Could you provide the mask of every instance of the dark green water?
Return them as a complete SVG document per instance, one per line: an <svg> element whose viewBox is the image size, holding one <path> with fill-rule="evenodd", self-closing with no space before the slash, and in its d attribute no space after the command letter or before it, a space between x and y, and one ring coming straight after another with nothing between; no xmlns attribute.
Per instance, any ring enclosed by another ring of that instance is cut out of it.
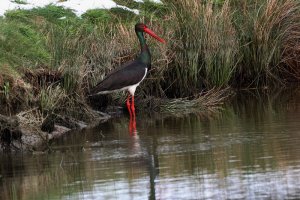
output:
<svg viewBox="0 0 300 200"><path fill-rule="evenodd" d="M192 114L184 117L148 116L137 114L137 134L131 136L128 132L129 118L125 116L114 119L91 130L85 130L69 134L52 144L53 153L36 155L23 154L0 155L0 199L126 199L256 199L300 199L300 89L294 89L289 91L273 93L268 95L254 91L241 94L233 98L232 102L224 107L218 114Z"/></svg>

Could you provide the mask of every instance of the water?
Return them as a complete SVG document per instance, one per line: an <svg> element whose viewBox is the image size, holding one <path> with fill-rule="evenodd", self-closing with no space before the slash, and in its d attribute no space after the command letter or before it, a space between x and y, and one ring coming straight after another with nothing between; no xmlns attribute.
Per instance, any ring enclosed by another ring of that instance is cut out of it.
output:
<svg viewBox="0 0 300 200"><path fill-rule="evenodd" d="M155 116L137 115L137 134L129 134L128 127L129 119L125 116L116 118L95 128L69 134L51 144L54 153L48 154L13 154L0 156L0 199L126 199L300 199L300 89L275 93L268 95L255 91L243 93L235 97L230 104L226 105L216 114L205 114L201 113L184 116Z"/></svg>

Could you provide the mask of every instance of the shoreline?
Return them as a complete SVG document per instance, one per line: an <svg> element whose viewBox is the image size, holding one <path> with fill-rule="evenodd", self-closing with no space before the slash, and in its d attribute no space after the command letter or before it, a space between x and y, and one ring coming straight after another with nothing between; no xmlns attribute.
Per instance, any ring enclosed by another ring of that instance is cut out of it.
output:
<svg viewBox="0 0 300 200"><path fill-rule="evenodd" d="M48 115L44 118L37 107L26 111L22 111L15 115L11 116L0 115L0 152L35 152L44 151L50 149L48 145L51 140L61 137L70 131L75 130L80 130L86 128L91 128L105 122L110 119L120 115L120 113L125 114L126 112L123 107L117 106L110 106L106 110L107 113L89 109L88 114L93 117L84 122L74 118L70 115ZM179 114L183 115L200 112L217 112L228 98L234 94L230 88L227 89L213 90L203 93L199 96L192 99L183 98L169 99L165 99L150 97L144 99L138 102L138 107L137 108L141 113L146 112L151 112L164 114L166 115L171 114L175 116Z"/></svg>
<svg viewBox="0 0 300 200"><path fill-rule="evenodd" d="M17 152L37 152L41 151L43 152L49 150L49 142L53 140L61 137L69 132L73 130L80 130L86 128L90 128L105 122L111 118L111 116L102 112L103 116L98 115L92 123L87 123L80 121L76 120L76 128L71 128L54 123L53 128L51 132L42 131L42 127L34 126L27 124L27 125L20 123L20 119L16 116L12 116L8 117L0 114L0 153ZM75 124L69 124L72 126Z"/></svg>

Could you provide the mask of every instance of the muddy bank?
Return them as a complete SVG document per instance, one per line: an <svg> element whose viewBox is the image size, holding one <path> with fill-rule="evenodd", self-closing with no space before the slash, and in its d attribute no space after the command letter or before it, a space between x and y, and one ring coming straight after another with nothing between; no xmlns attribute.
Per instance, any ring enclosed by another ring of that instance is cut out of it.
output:
<svg viewBox="0 0 300 200"><path fill-rule="evenodd" d="M110 115L98 112L97 116L93 122L88 124L84 122L76 120L72 118L68 117L54 116L48 117L40 124L35 122L39 121L37 120L31 123L28 119L25 123L23 115L10 116L0 115L0 152L13 152L20 151L25 152L44 151L49 149L49 142L54 139L60 137L65 134L71 130L76 129L80 129L94 126L100 123L107 121L110 117Z"/></svg>
<svg viewBox="0 0 300 200"><path fill-rule="evenodd" d="M20 112L13 116L0 115L0 151L44 151L49 149L49 142L55 138L59 137L71 130L94 127L100 123L104 122L111 118L121 115L127 112L124 106L106 106L107 102L101 97L95 98L93 102L89 102L92 108L82 106L82 107L85 112L78 112L78 108L72 108L77 114L77 118L73 117L67 113L63 113L62 111L53 114L54 112L45 114L37 107L24 111ZM136 108L138 113L162 113L165 115L185 115L191 113L202 113L209 114L218 112L227 98L233 95L232 89L228 88L227 89L217 90L211 90L205 93L200 94L191 99L186 98L168 99L149 97L142 99L137 98L137 104ZM105 113L96 110L105 110ZM103 102L106 102L105 107Z"/></svg>

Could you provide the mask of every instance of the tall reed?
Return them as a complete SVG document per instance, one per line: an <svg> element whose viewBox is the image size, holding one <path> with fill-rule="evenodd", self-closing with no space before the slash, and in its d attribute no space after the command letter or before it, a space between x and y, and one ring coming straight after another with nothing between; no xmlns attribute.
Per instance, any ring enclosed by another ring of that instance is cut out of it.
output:
<svg viewBox="0 0 300 200"><path fill-rule="evenodd" d="M78 104L81 104L89 90L110 71L125 62L134 58L139 50L138 42L134 32L134 24L138 21L144 22L167 41L167 45L162 45L151 39L146 38L152 53L152 67L150 74L137 91L137 96L144 96L167 97L171 98L194 97L202 91L218 87L224 88L228 86L245 87L256 87L287 82L293 80L299 80L300 76L300 2L296 0L248 0L242 1L228 0L162 0L163 4L158 6L148 2L151 7L147 8L147 4L131 4L143 9L139 16L130 17L125 13L117 15L116 11L94 10L79 18L69 10L52 6L46 8L29 11L15 11L7 13L6 18L0 18L0 69L7 66L19 75L13 79L26 79L25 73L28 68L35 69L42 68L59 73L52 73L62 77L54 78L55 82L40 82L39 88L49 88L41 92L33 90L41 98L38 104L45 108L53 104L54 99L49 99L53 92L62 92L62 97L72 104L78 99ZM11 80L12 76L5 75L3 69L0 73L0 89L2 93L8 94L16 80ZM117 93L113 98L124 101L124 94ZM31 96L31 102L35 102L35 98ZM60 110L50 106L51 110ZM60 18L66 16L65 20ZM117 18L122 15L122 19Z"/></svg>
<svg viewBox="0 0 300 200"><path fill-rule="evenodd" d="M236 1L215 1L211 0L205 1L189 0L173 1L165 0L164 3L167 4L171 12L171 19L165 22L169 28L174 32L170 49L173 53L172 65L169 66L171 70L167 70L165 75L168 79L166 85L173 85L168 88L170 95L179 96L183 94L184 96L192 94L200 90L218 86L223 87L227 85L242 87L258 87L280 83L284 84L288 80L290 81L299 79L300 72L299 68L300 60L299 54L300 18L300 10L299 1L295 0L258 0Z"/></svg>
<svg viewBox="0 0 300 200"><path fill-rule="evenodd" d="M300 2L293 0L260 0L248 5L247 9L235 16L240 19L236 19L237 32L239 33L240 51L242 58L238 68L235 80L235 84L247 84L255 86L266 85L279 82L284 83L285 75L292 76L296 75L292 70L296 68L295 63L294 62L299 63L299 56L295 56L295 53L299 52L299 38L300 34L299 30L300 26Z"/></svg>
<svg viewBox="0 0 300 200"><path fill-rule="evenodd" d="M173 68L165 74L171 79L170 82L174 82L172 90L178 87L178 92L177 96L181 94L188 95L192 94L205 88L211 88L215 86L224 86L228 85L236 66L237 62L236 56L239 48L234 27L232 22L233 16L233 12L229 5L229 1L225 1L220 8L216 8L212 2L205 3L201 1L181 0L183 1L168 1L167 3L170 7L172 13L171 28L174 32L174 41L170 50L174 52Z"/></svg>

